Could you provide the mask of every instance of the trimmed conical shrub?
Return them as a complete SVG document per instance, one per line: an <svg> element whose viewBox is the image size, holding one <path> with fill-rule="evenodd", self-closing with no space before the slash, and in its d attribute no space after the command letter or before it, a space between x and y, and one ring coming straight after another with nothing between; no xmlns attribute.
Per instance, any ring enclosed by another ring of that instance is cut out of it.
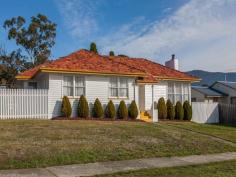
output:
<svg viewBox="0 0 236 177"><path fill-rule="evenodd" d="M104 114L103 108L101 103L97 97L94 103L93 110L93 116L96 118L102 118Z"/></svg>
<svg viewBox="0 0 236 177"><path fill-rule="evenodd" d="M168 99L166 104L167 110L167 119L173 120L175 117L175 110L174 106L170 100Z"/></svg>
<svg viewBox="0 0 236 177"><path fill-rule="evenodd" d="M84 118L88 118L89 114L89 108L88 103L84 95L81 95L79 100L78 107L78 117Z"/></svg>
<svg viewBox="0 0 236 177"><path fill-rule="evenodd" d="M185 101L183 105L184 113L184 120L191 120L192 116L192 107L189 102L190 101Z"/></svg>
<svg viewBox="0 0 236 177"><path fill-rule="evenodd" d="M71 116L72 110L70 102L67 96L64 96L62 100L62 104L61 109L62 116L64 116L68 118Z"/></svg>
<svg viewBox="0 0 236 177"><path fill-rule="evenodd" d="M179 100L176 104L175 109L175 118L179 120L183 120L184 116L184 110L182 105L180 101Z"/></svg>
<svg viewBox="0 0 236 177"><path fill-rule="evenodd" d="M117 113L118 113L118 117L121 119L127 119L128 117L128 111L125 103L123 100L121 101L120 102Z"/></svg>
<svg viewBox="0 0 236 177"><path fill-rule="evenodd" d="M105 116L108 118L115 119L116 113L115 107L112 101L113 100L110 100L107 105L105 111Z"/></svg>
<svg viewBox="0 0 236 177"><path fill-rule="evenodd" d="M158 102L157 106L158 112L158 118L161 119L166 119L167 115L167 110L164 98L163 97L159 99Z"/></svg>
<svg viewBox="0 0 236 177"><path fill-rule="evenodd" d="M133 100L130 105L129 108L128 113L129 111L129 117L132 119L136 119L138 115L138 108L136 102Z"/></svg>

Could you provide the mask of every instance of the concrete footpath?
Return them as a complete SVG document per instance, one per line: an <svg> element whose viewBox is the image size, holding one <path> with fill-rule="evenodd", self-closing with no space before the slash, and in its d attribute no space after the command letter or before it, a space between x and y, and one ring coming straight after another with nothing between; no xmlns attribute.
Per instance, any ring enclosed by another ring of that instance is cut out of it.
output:
<svg viewBox="0 0 236 177"><path fill-rule="evenodd" d="M0 170L0 177L69 177L90 176L100 174L105 174L118 172L122 172L131 170L135 170L153 168L173 167L182 166L201 164L213 162L217 162L231 160L236 160L236 152L229 153L212 154L206 155L196 155L181 157L170 157L152 158L140 159L120 161L102 162L84 164L72 165L58 166L43 168L28 169L6 170Z"/></svg>

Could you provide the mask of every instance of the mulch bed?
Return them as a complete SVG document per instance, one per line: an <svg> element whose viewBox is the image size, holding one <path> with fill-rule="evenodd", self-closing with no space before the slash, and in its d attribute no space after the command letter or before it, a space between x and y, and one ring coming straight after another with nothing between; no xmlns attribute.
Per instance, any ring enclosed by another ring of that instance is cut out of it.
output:
<svg viewBox="0 0 236 177"><path fill-rule="evenodd" d="M97 121L111 121L115 122L115 121L119 122L123 121L134 122L143 122L142 120L136 119L135 120L131 119L115 119L115 120L107 118L103 118L99 119L100 118L94 118L90 117L85 119L86 118L73 117L69 118L65 117L54 117L56 118L52 118L52 120L66 120L70 121L71 120L76 121L83 120L87 120L92 121L90 120Z"/></svg>

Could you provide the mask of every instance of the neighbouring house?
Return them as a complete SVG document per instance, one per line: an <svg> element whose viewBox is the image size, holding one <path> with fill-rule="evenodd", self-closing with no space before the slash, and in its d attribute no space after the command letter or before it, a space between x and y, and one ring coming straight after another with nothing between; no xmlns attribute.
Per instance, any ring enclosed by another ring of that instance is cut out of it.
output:
<svg viewBox="0 0 236 177"><path fill-rule="evenodd" d="M211 88L223 93L224 93L228 96L223 97L223 99L221 99L222 104L223 103L232 104L236 104L236 82L224 81L218 81L214 83L213 83L211 87Z"/></svg>
<svg viewBox="0 0 236 177"><path fill-rule="evenodd" d="M199 79L177 70L177 68L170 68L146 59L140 58L132 58L125 56L103 56L83 49L69 55L47 63L38 66L34 68L21 73L17 77L17 88L44 89L48 89L48 107L49 117L56 117L61 115L61 100L64 95L68 96L70 99L72 107L72 116L77 117L77 107L79 95L85 95L91 108L95 99L99 98L104 107L111 99L117 106L121 100L124 100L128 106L132 100L135 100L141 112L141 118L146 118L144 112L153 117L152 121L157 121L155 119L153 105L162 97L169 99L174 103L177 101L183 101L187 100L191 101L191 83L194 82L199 81ZM168 64L168 66L179 66L170 62L177 62L173 55L172 58Z"/></svg>
<svg viewBox="0 0 236 177"><path fill-rule="evenodd" d="M213 89L214 88L208 87L196 86L192 86L191 93L191 98L192 96L191 101L194 102L208 102L206 103L220 102L220 100L225 98L227 96L226 94Z"/></svg>

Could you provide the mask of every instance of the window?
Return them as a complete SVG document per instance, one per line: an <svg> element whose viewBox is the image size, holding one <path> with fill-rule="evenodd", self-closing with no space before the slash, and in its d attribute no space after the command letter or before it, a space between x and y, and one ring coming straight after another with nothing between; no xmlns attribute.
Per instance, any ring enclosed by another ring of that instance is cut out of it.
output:
<svg viewBox="0 0 236 177"><path fill-rule="evenodd" d="M75 94L73 95L78 96L84 95L85 91L84 77L82 77L76 76L75 79Z"/></svg>
<svg viewBox="0 0 236 177"><path fill-rule="evenodd" d="M114 77L110 78L109 94L110 97L120 97L125 98L123 97L127 98L128 96L128 83L127 78L123 78Z"/></svg>
<svg viewBox="0 0 236 177"><path fill-rule="evenodd" d="M63 88L63 92L64 96L73 96L73 76L64 76Z"/></svg>
<svg viewBox="0 0 236 177"><path fill-rule="evenodd" d="M120 84L119 93L119 97L128 97L128 83L126 78L120 78Z"/></svg>
<svg viewBox="0 0 236 177"><path fill-rule="evenodd" d="M168 99L173 103L175 103L175 96L174 87L174 83L172 82L168 82Z"/></svg>
<svg viewBox="0 0 236 177"><path fill-rule="evenodd" d="M183 86L183 101L186 101L187 100L188 102L189 98L189 84L184 83Z"/></svg>
<svg viewBox="0 0 236 177"><path fill-rule="evenodd" d="M118 78L114 77L113 76L110 80L110 96L113 97L118 97Z"/></svg>
<svg viewBox="0 0 236 177"><path fill-rule="evenodd" d="M187 100L189 100L189 86L191 86L187 83L179 82L168 82L168 100L169 98L171 102L175 104L178 101L183 102Z"/></svg>
<svg viewBox="0 0 236 177"><path fill-rule="evenodd" d="M28 82L28 88L31 89L37 89L37 82Z"/></svg>

